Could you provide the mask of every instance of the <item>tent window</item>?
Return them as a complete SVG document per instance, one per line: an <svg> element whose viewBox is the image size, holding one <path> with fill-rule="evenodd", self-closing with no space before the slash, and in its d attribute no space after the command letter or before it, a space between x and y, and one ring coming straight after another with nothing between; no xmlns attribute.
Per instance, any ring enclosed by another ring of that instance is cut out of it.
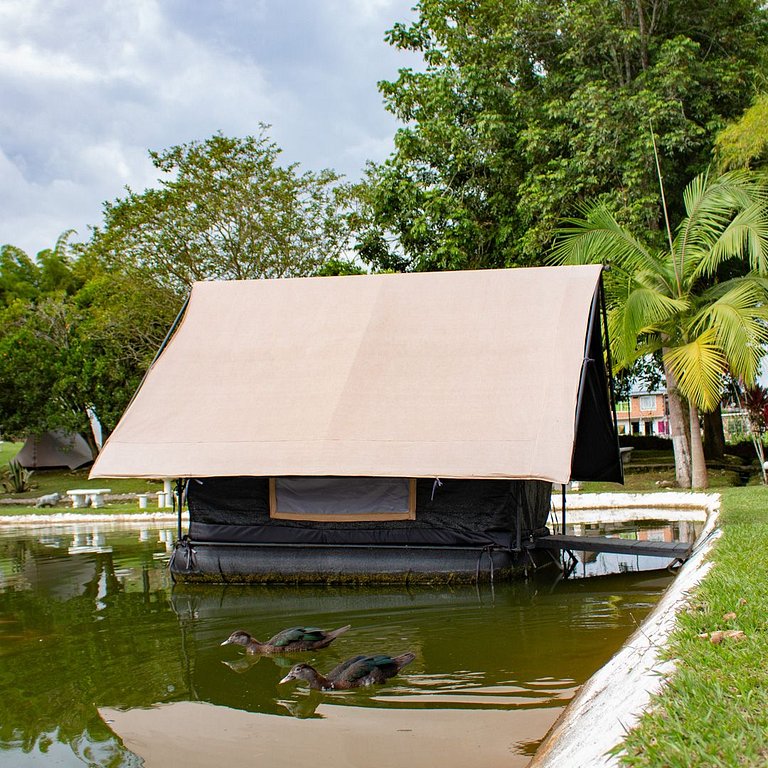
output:
<svg viewBox="0 0 768 768"><path fill-rule="evenodd" d="M416 479L368 477L279 477L270 479L270 517L278 519L338 522L396 520L415 519Z"/></svg>

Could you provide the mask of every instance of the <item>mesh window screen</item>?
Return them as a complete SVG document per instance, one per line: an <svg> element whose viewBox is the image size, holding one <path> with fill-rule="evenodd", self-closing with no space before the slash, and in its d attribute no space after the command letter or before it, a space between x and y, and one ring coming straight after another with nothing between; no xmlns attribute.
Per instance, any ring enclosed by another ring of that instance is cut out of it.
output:
<svg viewBox="0 0 768 768"><path fill-rule="evenodd" d="M270 517L278 519L333 521L397 520L415 519L415 481L404 478L366 477L280 477L270 479Z"/></svg>

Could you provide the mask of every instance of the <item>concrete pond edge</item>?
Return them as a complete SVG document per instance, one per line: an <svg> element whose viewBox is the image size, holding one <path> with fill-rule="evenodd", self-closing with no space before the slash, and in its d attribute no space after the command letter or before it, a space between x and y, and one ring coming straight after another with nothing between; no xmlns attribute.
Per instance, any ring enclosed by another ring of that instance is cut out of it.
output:
<svg viewBox="0 0 768 768"><path fill-rule="evenodd" d="M586 682L563 712L535 754L528 768L617 768L620 757L608 753L624 741L627 732L634 727L655 694L661 691L675 668L674 662L661 660L663 650L675 627L677 615L690 601L692 593L713 566L707 557L721 532L718 526L720 507L720 494L692 493L660 493L656 494L581 494L567 497L565 510L596 507L628 511L637 506L651 509L696 508L706 515L705 524L694 546L693 553L649 615L617 653ZM666 519L666 515L660 513L657 518Z"/></svg>

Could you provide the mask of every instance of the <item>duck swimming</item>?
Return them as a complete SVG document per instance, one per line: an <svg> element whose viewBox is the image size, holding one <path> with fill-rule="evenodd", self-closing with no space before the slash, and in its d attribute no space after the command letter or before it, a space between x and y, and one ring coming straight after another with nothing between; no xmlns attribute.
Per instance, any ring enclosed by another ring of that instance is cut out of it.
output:
<svg viewBox="0 0 768 768"><path fill-rule="evenodd" d="M221 645L234 644L245 646L247 654L290 653L296 651L304 651L321 649L327 646L339 636L351 628L350 624L335 630L327 631L313 627L295 627L284 629L265 642L260 642L243 630L238 630L232 633Z"/></svg>
<svg viewBox="0 0 768 768"><path fill-rule="evenodd" d="M384 655L369 656L359 655L346 660L333 669L325 676L308 664L302 663L294 665L286 676L280 680L281 684L293 680L305 680L311 689L320 690L342 690L363 687L384 682L395 675L415 658L415 653L408 652L395 657Z"/></svg>

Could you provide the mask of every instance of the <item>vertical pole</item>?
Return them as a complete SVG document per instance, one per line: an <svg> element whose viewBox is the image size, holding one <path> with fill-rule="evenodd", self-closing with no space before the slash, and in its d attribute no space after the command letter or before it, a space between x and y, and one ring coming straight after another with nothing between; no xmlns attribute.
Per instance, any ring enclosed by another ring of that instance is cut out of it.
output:
<svg viewBox="0 0 768 768"><path fill-rule="evenodd" d="M566 535L566 484L562 484L562 514L561 518L562 522L562 535Z"/></svg>
<svg viewBox="0 0 768 768"><path fill-rule="evenodd" d="M174 506L177 506L178 510L177 525L177 540L181 542L182 536L182 512L183 490L182 482L179 477L176 482L176 493L174 499Z"/></svg>

